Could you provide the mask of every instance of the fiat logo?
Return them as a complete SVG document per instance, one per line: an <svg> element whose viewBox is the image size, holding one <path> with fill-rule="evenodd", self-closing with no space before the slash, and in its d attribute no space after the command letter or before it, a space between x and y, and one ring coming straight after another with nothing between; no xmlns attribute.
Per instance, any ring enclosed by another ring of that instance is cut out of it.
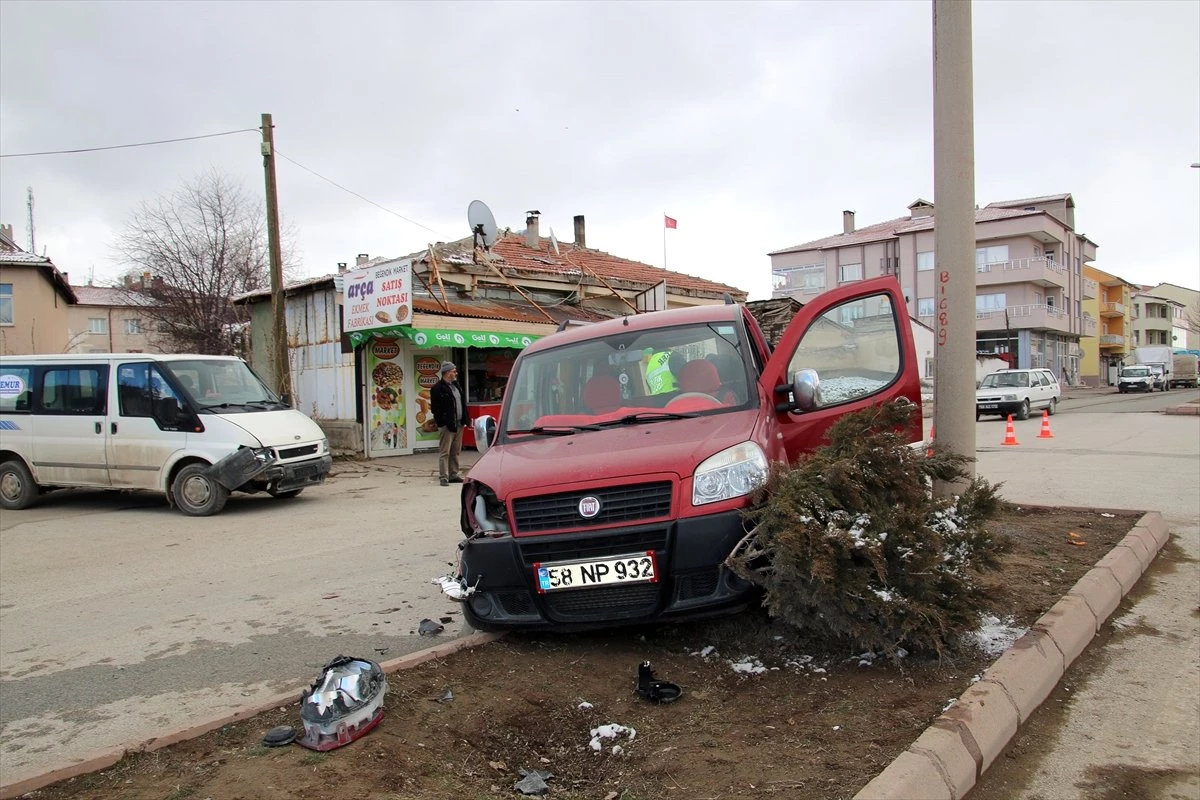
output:
<svg viewBox="0 0 1200 800"><path fill-rule="evenodd" d="M601 509L601 503L599 499L593 496L586 496L579 501L578 510L581 517L590 519L598 515Z"/></svg>

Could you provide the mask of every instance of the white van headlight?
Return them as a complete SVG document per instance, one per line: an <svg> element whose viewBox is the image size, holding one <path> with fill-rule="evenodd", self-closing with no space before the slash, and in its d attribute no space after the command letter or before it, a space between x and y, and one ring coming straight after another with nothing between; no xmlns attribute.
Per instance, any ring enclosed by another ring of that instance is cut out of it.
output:
<svg viewBox="0 0 1200 800"><path fill-rule="evenodd" d="M692 504L696 506L729 499L749 494L765 482L768 471L767 459L759 446L752 442L743 442L711 456L699 465L693 474L693 491Z"/></svg>
<svg viewBox="0 0 1200 800"><path fill-rule="evenodd" d="M1018 399L1016 394L1006 394L1002 396L1002 400L1006 402L1014 402Z"/></svg>

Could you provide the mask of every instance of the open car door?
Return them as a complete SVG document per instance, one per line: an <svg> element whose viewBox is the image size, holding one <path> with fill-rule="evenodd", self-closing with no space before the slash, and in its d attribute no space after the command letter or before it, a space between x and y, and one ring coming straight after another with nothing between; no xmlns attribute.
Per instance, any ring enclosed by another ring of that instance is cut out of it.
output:
<svg viewBox="0 0 1200 800"><path fill-rule="evenodd" d="M911 323L897 279L887 276L846 285L818 296L798 312L782 336L762 375L766 385L774 387L775 414L789 462L823 444L829 427L842 415L904 397L916 407L909 433L910 441L921 440L920 380ZM805 390L797 397L794 381L799 370L812 370L815 374L804 373Z"/></svg>

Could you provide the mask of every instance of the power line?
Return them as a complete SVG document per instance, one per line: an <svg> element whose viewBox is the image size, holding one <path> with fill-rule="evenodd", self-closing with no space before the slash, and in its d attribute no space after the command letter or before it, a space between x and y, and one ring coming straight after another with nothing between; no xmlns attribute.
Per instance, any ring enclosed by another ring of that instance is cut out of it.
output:
<svg viewBox="0 0 1200 800"><path fill-rule="evenodd" d="M130 148L181 142L232 135L246 132L259 133L259 128L251 128L201 135L119 145L39 152L0 154L0 158L12 158L64 154L72 154Z"/></svg>
<svg viewBox="0 0 1200 800"><path fill-rule="evenodd" d="M382 210L416 226L435 234L439 234L436 230L391 210L372 200L322 175L287 156L275 148L275 154L304 170L342 190Z"/></svg>

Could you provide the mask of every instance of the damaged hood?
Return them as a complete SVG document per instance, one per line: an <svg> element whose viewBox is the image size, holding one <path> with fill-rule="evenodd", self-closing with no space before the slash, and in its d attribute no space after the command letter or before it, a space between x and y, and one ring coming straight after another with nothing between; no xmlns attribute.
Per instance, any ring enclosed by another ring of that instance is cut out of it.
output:
<svg viewBox="0 0 1200 800"><path fill-rule="evenodd" d="M470 470L470 478L489 486L501 497L544 487L549 483L562 484L610 482L637 482L640 476L672 474L679 479L689 478L703 460L729 447L750 439L759 414L755 408L723 414L613 426L596 431L580 431L570 435L533 435L516 437L499 446L489 449Z"/></svg>
<svg viewBox="0 0 1200 800"><path fill-rule="evenodd" d="M303 413L293 408L233 415L220 415L221 420L242 429L257 439L262 446L277 448L318 442L326 437L319 426Z"/></svg>

